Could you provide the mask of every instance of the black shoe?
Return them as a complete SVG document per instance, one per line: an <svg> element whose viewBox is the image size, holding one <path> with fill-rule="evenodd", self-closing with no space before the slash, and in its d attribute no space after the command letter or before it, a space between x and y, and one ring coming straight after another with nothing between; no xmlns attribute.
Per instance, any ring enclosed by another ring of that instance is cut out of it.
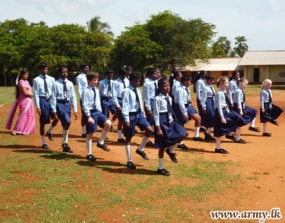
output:
<svg viewBox="0 0 285 223"><path fill-rule="evenodd" d="M73 149L72 151L71 149L67 143L64 143L62 144L63 152L73 153Z"/></svg>
<svg viewBox="0 0 285 223"><path fill-rule="evenodd" d="M249 127L249 130L252 131L256 132L260 132L260 130L258 128L254 127Z"/></svg>
<svg viewBox="0 0 285 223"><path fill-rule="evenodd" d="M49 133L47 130L46 134L48 137L50 141L54 141L54 138L53 133Z"/></svg>
<svg viewBox="0 0 285 223"><path fill-rule="evenodd" d="M170 172L169 172L165 169L160 169L162 170L158 169L157 172L158 174L166 176L170 176Z"/></svg>
<svg viewBox="0 0 285 223"><path fill-rule="evenodd" d="M215 153L228 154L228 151L221 148L219 149L215 149Z"/></svg>
<svg viewBox="0 0 285 223"><path fill-rule="evenodd" d="M152 147L156 146L150 141L148 141L145 146Z"/></svg>
<svg viewBox="0 0 285 223"><path fill-rule="evenodd" d="M246 144L246 141L242 139L238 139L240 140L235 140L236 143L245 144Z"/></svg>
<svg viewBox="0 0 285 223"><path fill-rule="evenodd" d="M121 138L117 140L117 142L124 143L125 143L125 140L122 138Z"/></svg>
<svg viewBox="0 0 285 223"><path fill-rule="evenodd" d="M109 131L111 132L115 132L115 130L113 126L111 126Z"/></svg>
<svg viewBox="0 0 285 223"><path fill-rule="evenodd" d="M87 134L88 133L83 133L82 136L84 138L86 138Z"/></svg>
<svg viewBox="0 0 285 223"><path fill-rule="evenodd" d="M143 159L148 160L149 160L149 159L145 153L144 151L140 151L138 148L136 151L136 153L142 157Z"/></svg>
<svg viewBox="0 0 285 223"><path fill-rule="evenodd" d="M44 149L49 149L49 146L47 144L43 144L41 148Z"/></svg>
<svg viewBox="0 0 285 223"><path fill-rule="evenodd" d="M86 159L90 161L96 161L96 157L95 157L91 154L87 155L86 154Z"/></svg>
<svg viewBox="0 0 285 223"><path fill-rule="evenodd" d="M104 144L100 145L102 144L97 143L97 147L98 147L104 150L105 151L110 151L110 149Z"/></svg>
<svg viewBox="0 0 285 223"><path fill-rule="evenodd" d="M262 136L271 137L271 133L263 133Z"/></svg>
<svg viewBox="0 0 285 223"><path fill-rule="evenodd" d="M136 168L135 164L131 161L129 161L126 166L128 167L126 168L132 169L136 169Z"/></svg>
<svg viewBox="0 0 285 223"><path fill-rule="evenodd" d="M204 140L207 141L215 141L215 138L210 135L209 133L205 133L205 137Z"/></svg>
<svg viewBox="0 0 285 223"><path fill-rule="evenodd" d="M279 126L279 125L275 120L273 120L271 121L269 122L275 125Z"/></svg>
<svg viewBox="0 0 285 223"><path fill-rule="evenodd" d="M188 150L186 149L190 149L184 144L180 144L176 147L178 148Z"/></svg>
<svg viewBox="0 0 285 223"><path fill-rule="evenodd" d="M175 153L171 153L169 150L169 149L168 147L165 151L169 156L171 160L175 163L177 163L178 162L176 158L176 154Z"/></svg>
<svg viewBox="0 0 285 223"><path fill-rule="evenodd" d="M204 141L204 139L200 137L194 137L193 140L196 141Z"/></svg>
<svg viewBox="0 0 285 223"><path fill-rule="evenodd" d="M200 127L199 132L206 132L206 129L204 127Z"/></svg>
<svg viewBox="0 0 285 223"><path fill-rule="evenodd" d="M230 139L234 141L235 141L235 136L233 135L226 135L225 137L228 139Z"/></svg>

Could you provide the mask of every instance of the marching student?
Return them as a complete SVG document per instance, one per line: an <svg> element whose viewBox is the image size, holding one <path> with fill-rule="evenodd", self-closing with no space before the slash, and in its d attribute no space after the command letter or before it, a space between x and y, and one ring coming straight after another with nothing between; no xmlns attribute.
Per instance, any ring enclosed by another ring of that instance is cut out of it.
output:
<svg viewBox="0 0 285 223"><path fill-rule="evenodd" d="M52 88L53 84L55 81L55 79L47 74L48 70L48 67L46 63L40 63L38 66L39 71L39 75L35 78L33 79L34 95L34 100L37 111L40 117L40 132L42 143L42 148L45 149L49 149L49 147L46 142L44 136L44 132L45 126L46 124L50 124L50 119L54 120L52 121L57 123L58 119L58 118L55 112L52 111L51 102ZM50 140L53 141L54 139L52 132L52 130L53 122L50 128L46 133Z"/></svg>
<svg viewBox="0 0 285 223"><path fill-rule="evenodd" d="M97 131L97 125L102 128L102 133L100 138L96 146L106 151L110 151L110 149L105 145L104 141L109 131L111 126L111 122L102 112L100 100L100 95L98 89L96 89L97 83L98 85L99 74L91 70L87 75L88 87L82 91L82 107L84 115L84 122L85 120L87 134L86 139L86 146L87 152L86 159L90 161L96 161L96 157L92 153L92 139L93 133Z"/></svg>
<svg viewBox="0 0 285 223"><path fill-rule="evenodd" d="M187 131L176 122L175 121L175 116L172 109L172 100L168 94L170 90L170 86L168 80L163 78L158 81L158 90L157 95L154 99L153 104L154 117L155 127L155 146L159 149L158 156L159 165L158 168L157 173L163 175L168 176L171 174L164 168L163 163L164 151L167 153L173 162L178 163L174 151L174 149L182 139L188 135Z"/></svg>
<svg viewBox="0 0 285 223"><path fill-rule="evenodd" d="M199 136L199 132L201 124L201 118L198 114L194 107L191 104L191 99L189 89L189 87L191 83L191 77L186 75L181 78L181 82L180 86L175 93L175 113L178 120L179 124L183 126L187 122L191 119L193 119L195 123L195 130L193 140L196 141L205 141Z"/></svg>
<svg viewBox="0 0 285 223"><path fill-rule="evenodd" d="M144 117L144 113L142 109L142 96L140 91L138 88L140 85L141 78L141 74L137 72L132 72L129 76L130 85L123 90L121 94L122 96L122 113L124 124L124 135L126 138L125 148L126 148L127 159L128 161L126 166L130 169L136 169L136 167L132 160L131 155L131 148L130 144L131 140L135 133L135 126L137 126L141 129L144 129L145 131L142 141L139 147L136 151L142 158L147 160L149 159L144 151L144 147L149 140L149 138L153 130L150 125Z"/></svg>
<svg viewBox="0 0 285 223"><path fill-rule="evenodd" d="M230 105L230 109L233 109L234 106L233 101L233 95L235 91L237 88L237 82L240 78L240 75L238 71L233 71L231 76L230 79L227 91L228 97L229 95Z"/></svg>
<svg viewBox="0 0 285 223"><path fill-rule="evenodd" d="M262 84L260 95L260 122L263 123L263 136L270 137L272 133L268 133L266 129L267 125L267 122L269 122L273 124L278 126L278 124L275 120L280 116L283 111L281 108L273 104L272 95L272 93L270 89L272 85L272 81L269 79L265 79Z"/></svg>
<svg viewBox="0 0 285 223"><path fill-rule="evenodd" d="M229 134L235 130L239 127L245 125L240 115L239 115L234 111L229 109L230 104L229 97L226 92L227 89L229 84L227 76L223 76L218 79L217 83L217 87L221 89L216 93L215 98L215 116L214 131L214 135L216 138L216 144L215 153L227 154L228 152L227 150L223 149L220 147L221 143L221 137L225 135Z"/></svg>
<svg viewBox="0 0 285 223"><path fill-rule="evenodd" d="M248 80L246 78L242 78L237 81L238 86L235 91L233 95L233 98L234 106L233 110L238 113L246 124L252 123L251 124L248 130L259 132L259 131L255 126L255 119L257 114L257 110L245 105L246 98L243 90L247 87L248 84ZM246 143L246 141L240 138L241 131L241 127L238 127L236 130L235 142L240 143Z"/></svg>
<svg viewBox="0 0 285 223"><path fill-rule="evenodd" d="M60 78L56 81L54 82L52 91L51 104L53 112L56 112L57 116L61 122L63 129L63 135L62 146L63 152L73 153L73 151L68 144L68 132L70 127L71 121L71 108L72 106L74 112L75 120L77 120L77 101L73 83L67 79L68 73L68 69L64 66L60 66L57 71L60 76ZM54 128L58 122L58 119L57 121L52 123L52 127Z"/></svg>
<svg viewBox="0 0 285 223"><path fill-rule="evenodd" d="M215 91L212 85L213 82L215 78L213 74L210 72L206 72L208 73L204 75L206 84L202 86L201 91L201 103L202 111L203 111L200 116L201 116L201 125L206 127L206 130L204 134L205 136L204 140L209 141L215 141L215 138L211 136L210 132L213 127L214 127L215 109L214 105L215 103Z"/></svg>
<svg viewBox="0 0 285 223"><path fill-rule="evenodd" d="M113 83L112 88L112 92L113 104L115 105L118 119L118 138L117 142L125 143L125 141L122 137L123 120L122 111L122 92L125 88L129 86L129 80L127 77L127 71L125 67L121 67L118 72L118 77Z"/></svg>
<svg viewBox="0 0 285 223"><path fill-rule="evenodd" d="M205 87L205 79L204 81L205 74L207 74L208 73L203 70L201 70L195 78L193 84L193 90L195 94L196 92L196 101L198 109L198 110L200 117L203 113L203 111L201 103L201 99L202 89L204 85ZM201 125L199 131L204 132L205 132L205 130Z"/></svg>
<svg viewBox="0 0 285 223"><path fill-rule="evenodd" d="M113 104L112 93L113 77L114 75L112 70L106 70L105 73L106 78L100 81L99 82L99 89L101 100L102 113L108 118L109 118L109 111L111 112L113 116L112 119L112 123L116 120L117 117L115 105ZM115 131L112 125L110 131L113 132Z"/></svg>
<svg viewBox="0 0 285 223"><path fill-rule="evenodd" d="M144 79L143 90L143 97L145 109L145 113L147 118L147 120L152 127L153 127L154 123L153 118L153 102L157 88L157 81L159 73L157 72L157 68L151 68L147 70L147 76L145 80ZM154 146L154 144L150 141L145 145L150 146Z"/></svg>
<svg viewBox="0 0 285 223"><path fill-rule="evenodd" d="M86 129L83 112L82 107L82 92L87 88L88 84L86 76L89 70L89 67L87 63L81 63L80 66L81 73L75 78L76 86L77 86L78 94L80 98L80 105L82 114L81 119L82 133L82 137L86 138Z"/></svg>
<svg viewBox="0 0 285 223"><path fill-rule="evenodd" d="M180 71L176 71L172 74L174 75L171 75L169 79L170 87L170 93L169 93L172 98L173 99L174 99L175 91L176 93L177 89L180 85L182 74Z"/></svg>

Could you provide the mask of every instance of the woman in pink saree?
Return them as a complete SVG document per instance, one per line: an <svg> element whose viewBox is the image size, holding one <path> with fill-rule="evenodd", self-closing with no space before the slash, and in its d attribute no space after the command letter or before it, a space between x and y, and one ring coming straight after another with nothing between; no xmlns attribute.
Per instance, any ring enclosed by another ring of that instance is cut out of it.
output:
<svg viewBox="0 0 285 223"><path fill-rule="evenodd" d="M20 110L19 115L14 128L11 134L14 135L20 134L23 135L27 135L33 133L35 133L35 116L33 103L32 99L33 95L31 91L31 87L27 79L28 79L28 70L24 69L20 71L20 75L18 77L18 83L16 87L16 99L13 104L10 110L6 124L5 128L10 130L18 105L19 105Z"/></svg>

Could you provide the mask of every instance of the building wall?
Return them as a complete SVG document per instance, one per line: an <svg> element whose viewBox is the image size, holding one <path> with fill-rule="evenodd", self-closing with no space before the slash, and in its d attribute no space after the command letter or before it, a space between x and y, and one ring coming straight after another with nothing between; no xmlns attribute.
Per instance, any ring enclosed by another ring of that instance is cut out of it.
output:
<svg viewBox="0 0 285 223"><path fill-rule="evenodd" d="M267 78L272 80L272 81L276 83L276 82L281 84L285 83L285 77L280 77L280 72L281 72L285 73L285 65L266 65L262 66L244 66L244 75L249 81L250 82L254 82L254 68L259 68L259 83L260 83L265 79Z"/></svg>

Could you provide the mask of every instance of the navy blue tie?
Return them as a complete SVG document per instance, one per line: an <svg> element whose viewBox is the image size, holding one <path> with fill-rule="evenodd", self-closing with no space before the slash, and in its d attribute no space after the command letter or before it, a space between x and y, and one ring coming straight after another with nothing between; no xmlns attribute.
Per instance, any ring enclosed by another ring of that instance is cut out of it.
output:
<svg viewBox="0 0 285 223"><path fill-rule="evenodd" d="M47 84L46 80L46 76L43 76L44 82L44 86L46 98L49 98L49 93Z"/></svg>
<svg viewBox="0 0 285 223"><path fill-rule="evenodd" d="M64 98L66 101L67 97L67 88L66 81L64 80L62 81L63 85L63 92Z"/></svg>

